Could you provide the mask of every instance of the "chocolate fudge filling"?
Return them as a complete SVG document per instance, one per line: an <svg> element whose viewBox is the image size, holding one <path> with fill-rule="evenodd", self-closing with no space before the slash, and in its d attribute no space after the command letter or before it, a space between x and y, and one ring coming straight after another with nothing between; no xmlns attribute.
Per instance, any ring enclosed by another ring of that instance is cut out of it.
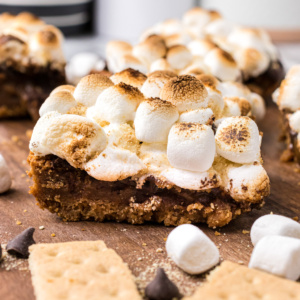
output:
<svg viewBox="0 0 300 300"><path fill-rule="evenodd" d="M162 223L168 226L186 223L195 223L206 222L210 227L226 225L237 216L244 212L250 211L254 208L259 208L263 205L263 201L252 203L248 201L235 202L222 188L215 188L204 191L198 191L183 189L176 186L164 187L161 182L152 176L147 177L142 187L138 188L136 181L130 178L112 182L97 180L89 175L84 171L73 167L66 161L54 155L40 157L31 153L28 158L31 168L30 174L34 183L30 191L36 198L40 207L48 209L51 213L56 213L66 221L91 220L99 221L114 220L119 222L126 221L133 224L141 224L147 221ZM268 191L261 191L262 196L267 196Z"/></svg>

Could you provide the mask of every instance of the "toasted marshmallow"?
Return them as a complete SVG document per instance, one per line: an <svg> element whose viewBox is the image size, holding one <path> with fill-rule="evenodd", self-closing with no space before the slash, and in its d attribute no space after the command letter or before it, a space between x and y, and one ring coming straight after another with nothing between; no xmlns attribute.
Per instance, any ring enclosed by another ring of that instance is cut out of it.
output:
<svg viewBox="0 0 300 300"><path fill-rule="evenodd" d="M55 122L51 122L49 126L46 129L42 138L42 145L49 149L49 152L67 160L70 164L76 168L82 168L84 164L98 153L102 152L105 149L107 142L106 134L100 126L83 117L75 115L60 115L55 118Z"/></svg>
<svg viewBox="0 0 300 300"><path fill-rule="evenodd" d="M106 48L106 55L108 67L110 71L114 73L117 72L121 71L118 66L119 62L118 62L120 57L126 55L131 54L132 50L132 46L128 43L123 41L111 41L107 43Z"/></svg>
<svg viewBox="0 0 300 300"><path fill-rule="evenodd" d="M251 105L251 112L257 121L259 121L263 119L266 113L266 108L264 99L259 95L255 93L251 93L248 99Z"/></svg>
<svg viewBox="0 0 300 300"><path fill-rule="evenodd" d="M211 167L214 160L216 148L215 145L214 133L210 126L193 123L176 123L171 129L168 137L167 154L169 162L173 167L186 170L200 172L205 172Z"/></svg>
<svg viewBox="0 0 300 300"><path fill-rule="evenodd" d="M160 32L165 36L170 36L178 33L182 31L183 27L182 23L177 19L168 19L159 24Z"/></svg>
<svg viewBox="0 0 300 300"><path fill-rule="evenodd" d="M188 32L184 31L181 31L180 33L169 35L164 37L165 42L167 47L169 48L176 45L188 45L191 41L191 36Z"/></svg>
<svg viewBox="0 0 300 300"><path fill-rule="evenodd" d="M12 179L10 174L9 169L3 156L0 153L0 194L1 194L9 190L11 186L12 182Z"/></svg>
<svg viewBox="0 0 300 300"><path fill-rule="evenodd" d="M234 165L228 167L226 173L226 177L222 178L225 186L225 189L229 192L231 197L237 201L244 201L259 202L265 196L269 194L269 178L265 170L262 165L257 162L251 164L247 164L239 166Z"/></svg>
<svg viewBox="0 0 300 300"><path fill-rule="evenodd" d="M88 174L98 180L109 181L113 181L122 180L129 177L137 174L146 167L145 166L135 153L133 153L128 150L118 148L113 146L109 146L94 159L85 164L85 169Z"/></svg>
<svg viewBox="0 0 300 300"><path fill-rule="evenodd" d="M161 58L157 60L152 63L150 67L150 72L166 70L169 71L173 71L172 67L171 66L165 58Z"/></svg>
<svg viewBox="0 0 300 300"><path fill-rule="evenodd" d="M131 68L129 68L117 73L116 73L110 77L110 78L114 84L117 84L121 82L125 83L134 87L141 89L142 85L143 85L147 78L147 76L140 72Z"/></svg>
<svg viewBox="0 0 300 300"><path fill-rule="evenodd" d="M168 50L166 58L171 67L171 68L179 70L184 68L189 64L192 62L193 57L188 48L183 45L176 45L174 46L173 46Z"/></svg>
<svg viewBox="0 0 300 300"><path fill-rule="evenodd" d="M205 39L196 39L192 41L187 46L190 51L192 55L197 56L203 57L211 50L217 47L216 44L215 44L209 40Z"/></svg>
<svg viewBox="0 0 300 300"><path fill-rule="evenodd" d="M142 73L146 74L148 71L148 66L146 65L137 58L134 56L130 54L126 54L128 55L121 56L118 58L116 67L114 70L110 70L114 73L120 72L125 69L131 68L137 70Z"/></svg>
<svg viewBox="0 0 300 300"><path fill-rule="evenodd" d="M174 105L167 101L162 100L158 98L152 98L142 102L137 109L136 114L134 121L135 129L136 136L138 140L148 143L167 143L168 137L169 132L173 124L178 120L179 114L177 109Z"/></svg>
<svg viewBox="0 0 300 300"><path fill-rule="evenodd" d="M50 93L50 97L51 96L58 92L68 92L73 95L74 91L75 91L75 87L71 85L62 85L57 87Z"/></svg>
<svg viewBox="0 0 300 300"><path fill-rule="evenodd" d="M295 66L291 68L286 77L282 82L280 86L278 94L277 103L279 105L280 109L288 109L292 111L296 111L296 110L300 109L300 75L298 75L298 70L297 70L300 65L299 66Z"/></svg>
<svg viewBox="0 0 300 300"><path fill-rule="evenodd" d="M260 158L260 137L258 128L255 122L248 117L230 117L222 121L217 130L215 138L216 142L217 153L223 157L233 162L244 164L251 163Z"/></svg>
<svg viewBox="0 0 300 300"><path fill-rule="evenodd" d="M159 98L161 90L166 83L172 78L176 77L178 76L174 73L170 71L156 71L149 74L147 79L144 83L141 89L141 91L147 99L148 98Z"/></svg>
<svg viewBox="0 0 300 300"><path fill-rule="evenodd" d="M249 101L244 98L234 97L225 97L224 99L225 105L224 112L223 110L223 115L227 117L236 116L248 116L251 111L251 106L249 102Z"/></svg>
<svg viewBox="0 0 300 300"><path fill-rule="evenodd" d="M297 111L289 116L289 124L292 130L297 131L295 132L300 132L300 110Z"/></svg>
<svg viewBox="0 0 300 300"><path fill-rule="evenodd" d="M242 49L237 49L234 54L234 56L237 62L238 66L243 72L243 74L246 79L250 77L256 77L261 74L267 70L270 64L270 57L267 53L258 51L257 49L249 48L240 48Z"/></svg>
<svg viewBox="0 0 300 300"><path fill-rule="evenodd" d="M233 23L227 20L222 18L219 18L209 23L205 28L205 33L213 39L215 37L226 37L231 33L235 26Z"/></svg>
<svg viewBox="0 0 300 300"><path fill-rule="evenodd" d="M205 73L204 69L194 65L195 64L192 64L190 65L184 69L179 72L179 75L191 75L196 77L197 76Z"/></svg>
<svg viewBox="0 0 300 300"><path fill-rule="evenodd" d="M88 107L94 105L99 95L106 89L112 86L113 86L113 82L107 77L103 75L97 74L92 74L82 78L75 89L74 93L74 97L77 102L82 104Z"/></svg>
<svg viewBox="0 0 300 300"><path fill-rule="evenodd" d="M138 106L144 99L143 94L136 88L121 82L118 84L107 89L102 93L99 96L96 103L95 108L97 111L97 116L102 120L106 121L110 123L122 123L134 120L135 112Z"/></svg>
<svg viewBox="0 0 300 300"><path fill-rule="evenodd" d="M180 112L206 107L207 107L208 102L206 89L202 83L194 77L189 75L180 76L172 79L167 82L162 89L160 94L160 98L170 102L176 106Z"/></svg>
<svg viewBox="0 0 300 300"><path fill-rule="evenodd" d="M218 87L224 97L238 97L242 98L249 99L251 92L248 87L247 87L241 83L237 82L228 81L226 82L221 82Z"/></svg>
<svg viewBox="0 0 300 300"><path fill-rule="evenodd" d="M41 107L39 111L40 116L42 116L47 113L52 111L56 111L63 114L67 113L72 108L76 107L77 103L74 98L69 92L65 91L61 91L53 94L48 97L44 102Z"/></svg>
<svg viewBox="0 0 300 300"><path fill-rule="evenodd" d="M132 54L136 57L143 63L147 66L150 67L151 64L158 59L162 58L166 55L167 49L164 41L163 38L157 35L151 35L142 42L133 47L133 49Z"/></svg>
<svg viewBox="0 0 300 300"><path fill-rule="evenodd" d="M205 57L204 59L204 63L206 64L209 69L211 74L212 74L218 78L223 81L236 81L241 75L240 71L235 61L229 53L219 48L215 48L210 51L209 52Z"/></svg>
<svg viewBox="0 0 300 300"><path fill-rule="evenodd" d="M193 110L186 112L182 113L179 118L179 122L181 123L185 122L186 123L196 123L208 125L212 125L212 124L214 120L214 116L213 111L209 108L205 108L207 109L201 109Z"/></svg>
<svg viewBox="0 0 300 300"><path fill-rule="evenodd" d="M81 78L89 74L92 70L96 70L100 71L104 69L105 65L105 62L99 58L97 54L90 52L82 52L73 56L69 62L66 67L66 73L68 81L77 84Z"/></svg>

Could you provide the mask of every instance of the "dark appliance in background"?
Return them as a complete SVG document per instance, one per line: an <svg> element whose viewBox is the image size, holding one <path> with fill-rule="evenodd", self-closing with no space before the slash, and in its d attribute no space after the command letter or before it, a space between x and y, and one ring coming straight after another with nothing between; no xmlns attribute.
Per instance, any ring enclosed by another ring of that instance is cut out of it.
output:
<svg viewBox="0 0 300 300"><path fill-rule="evenodd" d="M17 14L23 11L28 11L38 16L48 23L54 25L62 30L62 31L66 36L93 33L93 28L95 4L95 0L0 0L0 13L7 12L14 14Z"/></svg>

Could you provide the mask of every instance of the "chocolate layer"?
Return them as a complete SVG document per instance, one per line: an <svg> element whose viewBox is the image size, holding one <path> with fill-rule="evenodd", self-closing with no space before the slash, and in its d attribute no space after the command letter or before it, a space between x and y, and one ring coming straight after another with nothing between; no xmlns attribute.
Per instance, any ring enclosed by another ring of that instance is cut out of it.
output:
<svg viewBox="0 0 300 300"><path fill-rule="evenodd" d="M220 188L216 188L204 191L196 191L184 189L177 187L165 188L152 176L148 177L142 187L138 189L136 182L131 177L124 180L111 182L97 180L90 176L84 171L73 167L64 160L53 155L48 155L44 157L38 157L31 153L28 158L31 168L30 174L34 183L30 191L36 198L40 207L48 209L51 213L56 213L66 221L93 220L97 221L112 220L120 222L124 221L134 224L139 224L149 221L163 223L168 226L186 223L195 223L206 222L210 227L219 226L224 226L237 216L244 212L263 206L263 201L254 204L246 201L242 202L237 202L232 199L229 194Z"/></svg>

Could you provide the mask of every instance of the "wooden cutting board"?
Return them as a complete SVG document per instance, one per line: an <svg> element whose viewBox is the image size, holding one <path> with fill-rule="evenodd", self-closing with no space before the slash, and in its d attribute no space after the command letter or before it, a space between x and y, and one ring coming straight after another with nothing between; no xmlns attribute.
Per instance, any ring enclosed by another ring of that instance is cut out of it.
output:
<svg viewBox="0 0 300 300"><path fill-rule="evenodd" d="M104 240L108 246L116 250L117 252L129 266L141 287L152 278L156 268L159 265L163 266L178 285L183 293L190 293L194 290L196 285L203 281L204 276L189 276L180 271L167 259L165 251L165 239L172 229L157 224L137 225L120 224L111 222L102 223L90 222L63 222L57 216L42 210L35 204L35 199L27 193L31 180L24 174L28 168L26 161L28 153L28 145L29 139L25 132L33 128L33 122L26 120L20 121L0 121L0 151L6 159L13 177L13 186L9 192L0 196L0 243L4 244L20 232L30 226L36 227L36 231L34 237L36 241L49 243L79 240ZM205 225L198 226L219 246L222 259L227 259L237 262L247 264L252 250L249 234L249 230L255 219L262 215L271 213L294 217L300 216L300 175L297 171L295 163L281 163L279 159L283 145L278 142L278 136L280 132L279 112L273 107L268 109L267 116L260 128L264 133L262 152L266 168L271 180L271 193L263 209L254 211L240 217L225 227L217 230L210 229ZM6 260L0 264L0 299L11 300L21 299L26 300L35 299L28 268L27 261L13 259L9 257L10 262ZM44 226L44 231L38 228ZM21 225L17 225L17 221L21 222ZM159 247L163 250L161 254ZM55 237L50 236L54 233Z"/></svg>

